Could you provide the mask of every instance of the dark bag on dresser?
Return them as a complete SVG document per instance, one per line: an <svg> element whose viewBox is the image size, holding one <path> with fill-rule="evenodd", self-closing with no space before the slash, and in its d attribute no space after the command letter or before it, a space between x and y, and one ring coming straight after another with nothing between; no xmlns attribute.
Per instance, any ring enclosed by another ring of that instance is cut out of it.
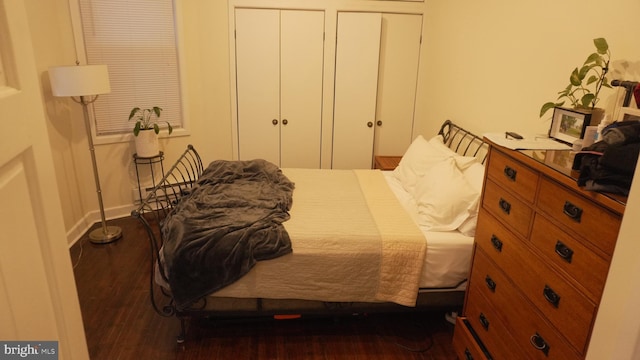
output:
<svg viewBox="0 0 640 360"><path fill-rule="evenodd" d="M579 170L580 174L577 181L578 185L583 186L588 190L628 195L640 150L640 122L634 121L627 122L617 122L604 129L602 133L602 140L582 149L574 158L573 169Z"/></svg>

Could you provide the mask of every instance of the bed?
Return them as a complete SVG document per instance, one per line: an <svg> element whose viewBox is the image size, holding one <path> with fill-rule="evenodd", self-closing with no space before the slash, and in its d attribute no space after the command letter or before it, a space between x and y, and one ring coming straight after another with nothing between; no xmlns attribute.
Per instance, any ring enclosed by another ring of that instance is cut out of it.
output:
<svg viewBox="0 0 640 360"><path fill-rule="evenodd" d="M378 311L412 311L426 307L456 309L462 305L470 262L474 231L488 145L482 139L447 120L442 125L438 134L429 140L420 135L413 141L394 171L369 170L281 169L263 160L239 161L213 161L205 167L195 148L190 145L132 213L145 226L151 247L150 284L152 306L160 315L180 318L182 327L178 342L184 341L186 320L194 316L283 316L295 314L347 314Z"/></svg>

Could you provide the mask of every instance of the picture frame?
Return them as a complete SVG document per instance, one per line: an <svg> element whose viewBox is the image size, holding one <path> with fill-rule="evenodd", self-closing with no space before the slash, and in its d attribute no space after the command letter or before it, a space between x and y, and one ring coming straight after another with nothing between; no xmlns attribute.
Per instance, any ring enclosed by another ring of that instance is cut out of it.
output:
<svg viewBox="0 0 640 360"><path fill-rule="evenodd" d="M640 109L628 107L621 107L620 110L619 117L621 121L640 121Z"/></svg>
<svg viewBox="0 0 640 360"><path fill-rule="evenodd" d="M583 139L586 127L590 125L592 114L589 112L576 109L571 109L559 107L555 107L549 132L549 137L553 138L566 144L571 145L577 140Z"/></svg>

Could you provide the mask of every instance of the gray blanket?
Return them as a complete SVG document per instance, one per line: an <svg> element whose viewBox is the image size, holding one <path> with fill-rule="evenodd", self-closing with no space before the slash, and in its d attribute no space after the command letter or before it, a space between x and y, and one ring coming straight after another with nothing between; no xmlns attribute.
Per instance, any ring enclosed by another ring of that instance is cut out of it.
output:
<svg viewBox="0 0 640 360"><path fill-rule="evenodd" d="M206 169L190 193L184 197L162 224L164 243L161 253L162 265L178 309L185 309L204 296L234 282L251 270L257 261L271 259L292 252L290 239L282 223L289 219L294 184L275 165L264 160L236 161L213 161Z"/></svg>

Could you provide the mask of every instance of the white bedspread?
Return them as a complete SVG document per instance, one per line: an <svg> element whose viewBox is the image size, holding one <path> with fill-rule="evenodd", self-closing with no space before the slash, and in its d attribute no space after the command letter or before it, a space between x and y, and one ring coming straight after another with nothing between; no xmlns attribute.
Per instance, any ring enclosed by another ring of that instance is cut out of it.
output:
<svg viewBox="0 0 640 360"><path fill-rule="evenodd" d="M425 237L390 189L382 173L375 170L346 170L282 169L286 176L296 184L290 220L284 224L292 240L293 253L273 260L259 262L251 271L240 280L213 294L214 296L248 298L298 299L349 302L361 301L366 302L387 301L409 306L415 306L427 245Z"/></svg>

